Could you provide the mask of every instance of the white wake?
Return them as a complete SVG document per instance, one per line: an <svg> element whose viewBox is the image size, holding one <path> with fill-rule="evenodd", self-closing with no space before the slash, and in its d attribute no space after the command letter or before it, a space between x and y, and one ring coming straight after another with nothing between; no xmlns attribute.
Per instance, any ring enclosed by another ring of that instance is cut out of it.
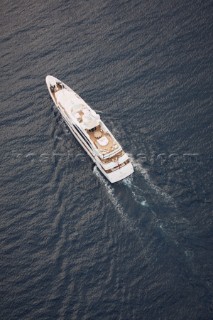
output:
<svg viewBox="0 0 213 320"><path fill-rule="evenodd" d="M110 200L116 210L120 215L121 217L125 222L128 226L131 231L136 231L136 229L131 222L128 216L125 212L123 207L120 203L118 198L116 196L113 188L110 184L104 177L100 172L98 168L95 166L93 170L94 173L99 180L102 185L105 189Z"/></svg>
<svg viewBox="0 0 213 320"><path fill-rule="evenodd" d="M149 206L146 200L142 194L141 193L141 189L136 186L133 182L133 175L130 176L122 180L123 184L127 186L131 191L133 197L135 201L139 204L144 207L148 207Z"/></svg>
<svg viewBox="0 0 213 320"><path fill-rule="evenodd" d="M169 195L165 192L163 191L157 186L153 183L149 175L147 170L141 165L141 163L134 159L134 157L130 154L128 154L128 155L132 162L134 169L140 173L144 178L149 185L157 194L161 196L168 202L175 204L174 199Z"/></svg>

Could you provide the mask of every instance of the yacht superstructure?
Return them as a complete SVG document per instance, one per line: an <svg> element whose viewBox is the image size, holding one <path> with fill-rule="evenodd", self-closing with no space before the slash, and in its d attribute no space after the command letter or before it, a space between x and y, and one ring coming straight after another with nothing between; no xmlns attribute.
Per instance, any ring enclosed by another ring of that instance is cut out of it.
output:
<svg viewBox="0 0 213 320"><path fill-rule="evenodd" d="M97 113L92 109L89 106L82 98L63 82L52 76L48 75L46 78L46 83L50 94L56 106L59 110L68 127L84 149L92 159L100 170L112 184L113 183L123 179L133 173L133 167L127 154L123 150L121 146L109 130L104 124Z"/></svg>

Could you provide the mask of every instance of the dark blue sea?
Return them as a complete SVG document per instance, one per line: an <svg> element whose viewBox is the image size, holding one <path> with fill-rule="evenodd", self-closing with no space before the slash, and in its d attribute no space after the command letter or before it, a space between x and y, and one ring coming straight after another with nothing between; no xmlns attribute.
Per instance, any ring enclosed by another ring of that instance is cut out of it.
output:
<svg viewBox="0 0 213 320"><path fill-rule="evenodd" d="M0 320L213 320L213 180L212 176L213 78L213 6L211 0L167 0L163 1L155 0L83 0L11 1L1 0L0 39L0 61L1 69L0 98L1 102L0 175ZM59 78L79 94L91 107L95 109L132 159L135 171L133 175L115 184L111 184L102 176L68 129L52 103L44 79L49 74Z"/></svg>

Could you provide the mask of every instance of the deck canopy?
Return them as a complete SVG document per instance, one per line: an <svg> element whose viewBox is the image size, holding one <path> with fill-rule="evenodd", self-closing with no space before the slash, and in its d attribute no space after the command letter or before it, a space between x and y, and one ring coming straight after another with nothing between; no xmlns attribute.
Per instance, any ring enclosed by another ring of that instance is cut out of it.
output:
<svg viewBox="0 0 213 320"><path fill-rule="evenodd" d="M57 102L61 104L64 108L70 108L71 106L71 105L70 101L72 96L71 95L69 91L65 90L60 90L56 92L56 96Z"/></svg>
<svg viewBox="0 0 213 320"><path fill-rule="evenodd" d="M72 93L65 89L63 89L56 92L56 96L57 102L61 104L63 107L67 109L67 111L69 110L72 112L77 112L81 110L82 108L81 100L80 102L79 99L75 98Z"/></svg>
<svg viewBox="0 0 213 320"><path fill-rule="evenodd" d="M82 118L83 120L83 124L85 128L86 129L90 130L98 126L100 122L100 117L95 111L91 110L84 110L83 118Z"/></svg>
<svg viewBox="0 0 213 320"><path fill-rule="evenodd" d="M98 126L100 122L100 116L93 110L88 107L85 103L70 92L65 89L61 89L63 90L60 90L55 93L57 102L58 103L63 107L70 116L79 113L81 110L82 114L82 124L85 129L90 130Z"/></svg>

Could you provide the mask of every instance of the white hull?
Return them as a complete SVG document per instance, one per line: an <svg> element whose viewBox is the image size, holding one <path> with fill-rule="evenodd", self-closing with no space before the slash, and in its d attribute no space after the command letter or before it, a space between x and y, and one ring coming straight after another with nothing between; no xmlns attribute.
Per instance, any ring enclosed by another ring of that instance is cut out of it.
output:
<svg viewBox="0 0 213 320"><path fill-rule="evenodd" d="M133 167L126 153L124 153L120 145L109 130L103 123L98 115L86 104L84 100L77 95L72 89L55 77L47 76L46 78L46 82L50 95L70 130L90 157L100 170L111 183L113 183L123 179L133 173ZM102 137L94 138L95 134L100 133ZM101 130L94 133L93 130L96 130L96 126ZM83 113L83 120L76 118L81 116ZM96 125L94 129L92 128L95 124L96 121ZM57 85L59 89L54 89ZM91 126L92 129L88 130Z"/></svg>

